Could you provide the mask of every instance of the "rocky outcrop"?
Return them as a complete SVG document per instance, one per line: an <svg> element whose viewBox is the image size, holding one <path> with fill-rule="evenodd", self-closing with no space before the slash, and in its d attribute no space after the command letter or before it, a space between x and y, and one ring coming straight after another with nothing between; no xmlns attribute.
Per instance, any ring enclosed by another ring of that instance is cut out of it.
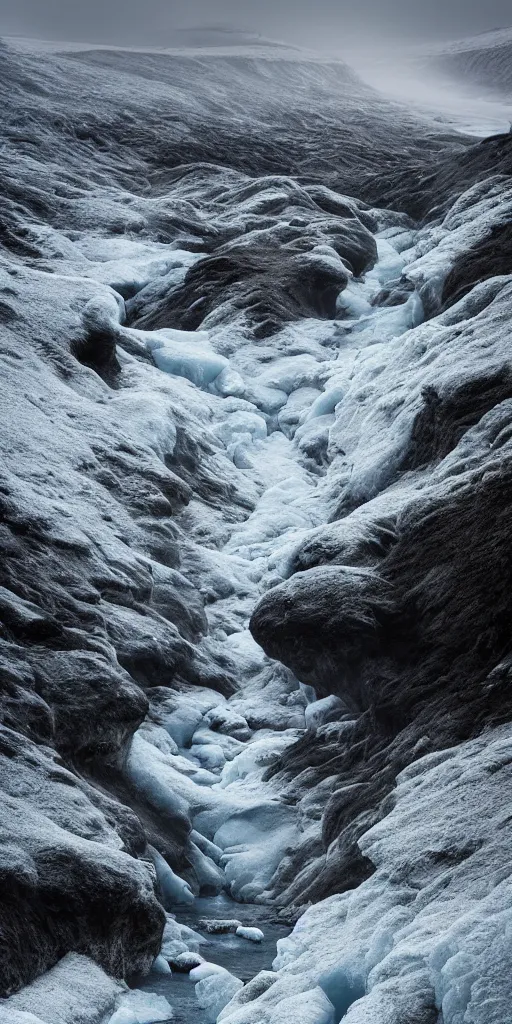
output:
<svg viewBox="0 0 512 1024"><path fill-rule="evenodd" d="M490 234L464 254L453 267L445 282L442 296L445 307L452 305L470 292L475 286L483 281L509 273L512 260L512 227L506 223L492 228Z"/></svg>
<svg viewBox="0 0 512 1024"><path fill-rule="evenodd" d="M137 326L156 328L170 324L188 330L229 322L241 311L255 326L256 337L266 337L276 332L284 323L311 316L333 319L336 313L336 300L351 274L359 275L376 261L376 249L373 237L357 218L348 222L340 218L329 220L319 217L307 193L294 187L290 202L301 227L275 225L262 231L260 224L268 223L265 200L276 194L277 205L290 214L286 202L290 183L270 180L253 183L260 203L251 203L253 230L240 239L219 246L214 252L189 270L182 287L152 302L148 312L144 308L144 293L137 300Z"/></svg>
<svg viewBox="0 0 512 1024"><path fill-rule="evenodd" d="M359 841L370 825L389 812L397 773L423 754L457 744L511 718L507 681L510 673L509 586L511 575L507 523L512 493L510 431L512 412L508 366L504 353L512 292L509 276L476 287L454 307L395 342L397 359L379 372L373 411L357 414L357 398L373 378L371 363L355 372L330 431L332 461L326 474L334 507L333 522L310 533L290 551L285 580L267 591L252 614L251 631L263 648L321 694L336 694L349 701L355 722L337 734L332 728L287 750L277 775L288 783L288 800L300 799L303 791L329 777L335 790L323 813L324 854L319 849L310 867L302 868L307 847L293 855L275 882L275 894L283 906L318 899L334 889L344 891L372 871ZM456 377L447 370L456 348L460 358ZM503 182L502 203L508 203L508 182ZM467 260L474 252L467 232ZM485 363L479 364L477 352L485 352ZM411 388L408 366L417 384Z"/></svg>

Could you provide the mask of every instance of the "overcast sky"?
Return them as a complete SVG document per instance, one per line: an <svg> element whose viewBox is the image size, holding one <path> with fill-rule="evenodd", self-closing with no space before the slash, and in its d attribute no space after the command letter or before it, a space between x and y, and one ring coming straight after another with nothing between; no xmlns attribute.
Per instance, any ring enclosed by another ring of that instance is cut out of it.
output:
<svg viewBox="0 0 512 1024"><path fill-rule="evenodd" d="M293 42L328 45L329 49L355 38L368 38L371 44L385 38L401 37L418 41L467 35L497 27L509 26L512 22L512 0L216 0L215 0L0 0L0 33L12 33L96 42L167 45L173 28L204 24L228 23Z"/></svg>

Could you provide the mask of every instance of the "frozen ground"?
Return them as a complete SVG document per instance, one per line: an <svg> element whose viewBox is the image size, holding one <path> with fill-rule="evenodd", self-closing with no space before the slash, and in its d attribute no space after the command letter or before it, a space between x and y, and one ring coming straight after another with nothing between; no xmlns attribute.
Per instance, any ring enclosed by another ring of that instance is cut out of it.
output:
<svg viewBox="0 0 512 1024"><path fill-rule="evenodd" d="M509 938L510 554L512 376L510 370L512 140L473 145L375 96L341 64L275 54L174 55L101 50L45 54L22 46L1 50L7 126L0 166L3 187L0 280L2 427L1 710L2 966L0 1019L8 1024L148 1024L169 1019L177 985L176 1018L235 1024L335 1024L342 1019L369 1024L505 1024L510 998L505 965ZM191 980L176 981L167 965L192 952L204 958ZM207 899L211 916L236 919L214 940L198 923ZM272 971L270 947L280 938Z"/></svg>

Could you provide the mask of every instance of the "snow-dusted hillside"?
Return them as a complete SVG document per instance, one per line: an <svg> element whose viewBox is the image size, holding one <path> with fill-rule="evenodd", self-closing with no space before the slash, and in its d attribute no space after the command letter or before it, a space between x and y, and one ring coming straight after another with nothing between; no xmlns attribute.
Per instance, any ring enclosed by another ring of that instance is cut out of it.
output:
<svg viewBox="0 0 512 1024"><path fill-rule="evenodd" d="M512 96L512 28L504 28L457 40L451 43L432 47L425 56L429 68L434 68L470 85L483 87L495 93L503 93L509 97Z"/></svg>
<svg viewBox="0 0 512 1024"><path fill-rule="evenodd" d="M455 41L411 46L398 45L395 52L388 50L369 52L364 50L350 54L350 61L365 81L395 101L406 103L424 116L429 114L441 125L464 134L484 138L491 135L508 133L511 124L512 74L512 28L493 31Z"/></svg>
<svg viewBox="0 0 512 1024"><path fill-rule="evenodd" d="M0 49L4 130L0 158L0 392L1 396L0 727L0 1022L6 1024L135 1024L170 1020L167 999L125 986L208 957L203 938L180 921L179 907L221 892L296 925L273 964L246 984L207 962L196 967L197 1021L255 1024L384 1024L505 1024L509 1012L510 844L510 542L512 380L510 368L512 136L472 142L382 99L339 62L267 47L163 52L37 48L20 41ZM227 928L229 943L261 941L235 921Z"/></svg>

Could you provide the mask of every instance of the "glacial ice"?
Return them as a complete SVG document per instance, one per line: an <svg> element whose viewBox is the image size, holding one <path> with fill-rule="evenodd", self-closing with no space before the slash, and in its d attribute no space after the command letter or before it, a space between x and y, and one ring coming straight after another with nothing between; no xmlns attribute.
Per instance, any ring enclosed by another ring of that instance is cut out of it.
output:
<svg viewBox="0 0 512 1024"><path fill-rule="evenodd" d="M190 836L192 842L207 856L215 863L219 863L222 852L219 847L215 846L211 841L194 830L192 830Z"/></svg>
<svg viewBox="0 0 512 1024"><path fill-rule="evenodd" d="M229 888L235 898L249 902L266 889L286 850L293 843L297 833L296 814L277 800L256 801L245 808L232 814L216 832L214 838L215 843L223 849L222 863Z"/></svg>
<svg viewBox="0 0 512 1024"><path fill-rule="evenodd" d="M188 379L198 387L205 387L213 382L228 365L228 361L210 348L207 332L188 333L163 328L152 336L146 335L144 340L158 367L164 372ZM139 337L144 332L136 332Z"/></svg>
<svg viewBox="0 0 512 1024"><path fill-rule="evenodd" d="M126 770L131 781L147 802L161 813L184 820L203 820L203 827L198 830L211 834L237 804L224 794L212 789L212 783L219 781L216 775L199 767L187 758L163 753L144 739L142 731L134 736Z"/></svg>
<svg viewBox="0 0 512 1024"><path fill-rule="evenodd" d="M320 362L312 356L307 354L291 355L284 358L273 360L268 369L262 371L257 378L257 384L264 387L276 389L288 395L300 388L307 387L314 387L322 377L324 368Z"/></svg>
<svg viewBox="0 0 512 1024"><path fill-rule="evenodd" d="M276 414L287 402L288 397L287 392L280 388L260 383L257 379L248 382L246 386L246 398L258 408L265 415L270 417Z"/></svg>
<svg viewBox="0 0 512 1024"><path fill-rule="evenodd" d="M97 250L91 249L89 257L81 269L84 276L102 282L127 299L131 298L143 289L149 290L154 279L164 277L170 288L175 287L183 281L188 268L201 258L201 254L196 254L176 249L169 256L165 251L166 247L162 246L161 255L155 254L155 247L132 243L135 247L132 255L129 254L129 245L124 241L120 254L103 252L113 258L97 259L100 254ZM88 247L81 245L82 251L85 256Z"/></svg>
<svg viewBox="0 0 512 1024"><path fill-rule="evenodd" d="M183 954L187 954L191 952L198 954L199 947L205 942L204 938L198 933L184 925L177 922L173 915L167 913L162 940L161 951L161 955L167 960L171 960Z"/></svg>
<svg viewBox="0 0 512 1024"><path fill-rule="evenodd" d="M156 974L163 975L168 975L172 974L171 969L167 960L161 953L154 960L151 968L151 972Z"/></svg>
<svg viewBox="0 0 512 1024"><path fill-rule="evenodd" d="M190 904L194 902L194 896L187 882L174 873L163 857L159 852L151 848L151 855L156 871L158 882L163 894L165 900L172 904Z"/></svg>
<svg viewBox="0 0 512 1024"><path fill-rule="evenodd" d="M215 731L206 724L200 726L195 732L193 738L193 744L189 752L201 760L201 748L210 747L215 747L222 755L222 765L228 760L232 760L243 748L243 743L241 739L221 732Z"/></svg>
<svg viewBox="0 0 512 1024"><path fill-rule="evenodd" d="M286 996L276 1005L271 998L267 1001L265 997L266 993L257 1001L237 1010L236 1005L236 996L225 1008L218 1019L223 1024L283 1024L292 1021L296 1024L337 1024L333 1006L321 987L317 986L309 990L302 991L299 999L295 995Z"/></svg>
<svg viewBox="0 0 512 1024"><path fill-rule="evenodd" d="M268 762L297 737L296 731L285 731L277 736L271 732L256 733L252 741L245 720L225 705L209 708L211 703L206 694L203 698L203 714L200 721L245 737L243 749L224 764L219 778L211 774L206 786L199 771L191 762L159 749L143 739L148 727L139 730L134 738L127 769L133 782L151 804L164 813L190 815L203 850L193 841L189 847L189 857L200 887L206 892L216 893L227 883L234 895L247 901L265 890L285 850L296 834L295 814L276 800L271 790L266 794L261 779ZM191 902L193 897L188 883L176 876L161 855L153 850L152 855L161 888L168 902ZM195 743L192 732L190 753L196 756L213 748L211 743ZM184 708L188 707L188 696L183 694ZM176 721L182 723L178 704ZM199 739L204 733L204 727L198 727ZM212 736L223 736L222 732L212 732Z"/></svg>
<svg viewBox="0 0 512 1024"><path fill-rule="evenodd" d="M221 788L228 789L231 785L241 780L244 784L243 793L248 791L247 780L251 781L251 788L255 794L261 792L260 783L264 767L274 758L278 758L285 748L293 743L298 737L298 732L294 730L286 730L277 735L269 730L261 730L245 748L231 761L225 765L219 784Z"/></svg>
<svg viewBox="0 0 512 1024"><path fill-rule="evenodd" d="M267 434L267 426L265 420L260 416L255 413L241 411L230 414L229 418L214 428L214 432L225 444L229 451L229 446L237 443L246 442L251 444L253 440L260 440L266 438Z"/></svg>
<svg viewBox="0 0 512 1024"><path fill-rule="evenodd" d="M169 706L169 711L165 710L161 719L166 730L175 741L180 749L188 748L197 729L203 721L204 715L214 707L218 706L222 698L215 691L197 687L193 691L189 690L186 695L181 695L174 707Z"/></svg>
<svg viewBox="0 0 512 1024"><path fill-rule="evenodd" d="M162 752L159 748L146 741L147 729L142 729L133 737L127 767L127 771L134 784L145 794L152 804L163 813L168 813L173 816L186 816L188 812L188 802L166 785L157 769L153 768L161 762L167 764L168 758L166 751Z"/></svg>
<svg viewBox="0 0 512 1024"><path fill-rule="evenodd" d="M278 422L280 429L287 438L292 439L297 423L301 422L303 417L307 415L315 400L321 396L320 389L306 386L295 390L289 395L285 406L279 411L278 418Z"/></svg>
<svg viewBox="0 0 512 1024"><path fill-rule="evenodd" d="M305 720L306 728L311 729L315 729L331 720L339 719L340 715L344 712L345 706L340 698L335 695L331 695L308 704L305 710Z"/></svg>
<svg viewBox="0 0 512 1024"><path fill-rule="evenodd" d="M243 988L243 982L224 968L217 965L205 962L199 966L193 969L188 977L195 983L195 992L198 1003L207 1013L208 1024L215 1024L220 1013L238 991Z"/></svg>
<svg viewBox="0 0 512 1024"><path fill-rule="evenodd" d="M502 972L507 962L512 892L508 866L509 851L501 795L510 771L511 730L508 724L455 748L422 757L399 776L395 807L359 841L362 851L375 864L376 872L355 890L326 899L306 911L289 937L278 941L275 982L258 1000L259 1019L254 1017L250 1006L237 1005L236 997L221 1018L230 1024L252 1024L257 1020L286 1019L285 1006L295 1020L310 986L321 986L336 1010L334 1019L363 1024L371 1020L400 1024L413 1008L419 1019L430 1012L442 1013L445 1024L474 1021L504 1024L512 991Z"/></svg>
<svg viewBox="0 0 512 1024"><path fill-rule="evenodd" d="M245 718L226 705L220 705L209 710L205 716L205 723L213 730L217 731L221 734L226 735L243 742L249 740L252 735Z"/></svg>
<svg viewBox="0 0 512 1024"><path fill-rule="evenodd" d="M224 397L234 397L243 398L246 392L246 385L242 376L234 370L228 364L219 374L215 379L215 387L219 394Z"/></svg>
<svg viewBox="0 0 512 1024"><path fill-rule="evenodd" d="M166 998L153 993L133 990L122 995L118 1001L118 1007L110 1018L107 1024L157 1024L157 1022L166 1022L172 1019L173 1015L172 1008Z"/></svg>
<svg viewBox="0 0 512 1024"><path fill-rule="evenodd" d="M223 889L225 884L225 880L223 872L211 858L204 853L190 840L188 848L188 854L191 865L194 871L202 893L213 895L220 893Z"/></svg>
<svg viewBox="0 0 512 1024"><path fill-rule="evenodd" d="M195 742L190 749L191 756L197 760L207 769L211 771L222 768L225 763L226 759L223 748L219 744L211 743L197 743Z"/></svg>
<svg viewBox="0 0 512 1024"><path fill-rule="evenodd" d="M333 414L338 403L342 401L344 393L342 387L337 387L329 388L322 393L314 400L309 409L306 416L306 421L318 417Z"/></svg>
<svg viewBox="0 0 512 1024"><path fill-rule="evenodd" d="M203 959L200 954L199 954L198 954L189 951L177 954L171 958L171 968L179 973L189 973L194 968L200 965Z"/></svg>
<svg viewBox="0 0 512 1024"><path fill-rule="evenodd" d="M236 930L236 935L249 941L256 943L261 943L264 938L264 934L262 930L256 927L254 927L239 925Z"/></svg>

